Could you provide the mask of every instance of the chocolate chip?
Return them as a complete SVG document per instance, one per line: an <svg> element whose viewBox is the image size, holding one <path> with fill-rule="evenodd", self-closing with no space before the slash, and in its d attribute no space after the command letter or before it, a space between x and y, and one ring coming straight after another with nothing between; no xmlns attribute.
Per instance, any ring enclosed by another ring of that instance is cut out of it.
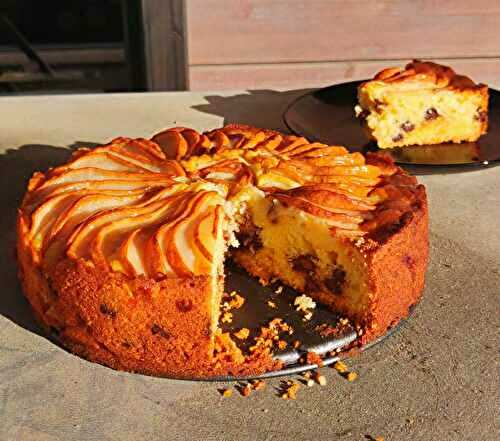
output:
<svg viewBox="0 0 500 441"><path fill-rule="evenodd" d="M320 291L321 288L319 283L317 281L310 277L307 277L304 289L306 291L306 295L308 293Z"/></svg>
<svg viewBox="0 0 500 441"><path fill-rule="evenodd" d="M357 116L357 118L361 120L365 120L368 116L370 113L367 109L363 109Z"/></svg>
<svg viewBox="0 0 500 441"><path fill-rule="evenodd" d="M405 255L403 258L403 263L410 269L414 269L415 265L415 261L413 257L409 255Z"/></svg>
<svg viewBox="0 0 500 441"><path fill-rule="evenodd" d="M153 335L158 335L164 338L169 338L170 336L170 334L163 328L157 324L153 324L152 328L151 326L151 331Z"/></svg>
<svg viewBox="0 0 500 441"><path fill-rule="evenodd" d="M310 255L301 255L294 258L291 262L292 267L294 271L309 273L316 269L316 265L314 261L314 257Z"/></svg>
<svg viewBox="0 0 500 441"><path fill-rule="evenodd" d="M424 116L425 120L432 120L437 118L440 116L438 112L435 108L431 107L432 108L427 109Z"/></svg>
<svg viewBox="0 0 500 441"><path fill-rule="evenodd" d="M414 130L415 129L415 125L410 122L411 121L407 121L400 125L402 130L403 130L406 132L410 132Z"/></svg>
<svg viewBox="0 0 500 441"><path fill-rule="evenodd" d="M251 252L254 253L262 248L263 244L260 235L260 228L256 228L254 229L239 233L237 238L241 245L248 247Z"/></svg>
<svg viewBox="0 0 500 441"><path fill-rule="evenodd" d="M118 313L114 310L110 308L105 304L101 304L99 309L102 314L110 316L111 318L115 318L117 314Z"/></svg>
<svg viewBox="0 0 500 441"><path fill-rule="evenodd" d="M342 290L345 283L346 273L345 271L339 268L335 268L330 277L324 281L325 284L330 291L334 294L338 295L342 294Z"/></svg>
<svg viewBox="0 0 500 441"><path fill-rule="evenodd" d="M385 104L384 102L377 99L374 100L375 105L374 107L376 112L379 113L381 113Z"/></svg>
<svg viewBox="0 0 500 441"><path fill-rule="evenodd" d="M478 110L477 114L475 115L475 119L479 121L480 122L484 122L487 120L487 116L488 116L487 112L483 110Z"/></svg>
<svg viewBox="0 0 500 441"><path fill-rule="evenodd" d="M193 309L193 304L192 300L188 299L182 299L176 301L176 306L179 311L183 312L187 312Z"/></svg>
<svg viewBox="0 0 500 441"><path fill-rule="evenodd" d="M392 140L393 142L397 142L402 140L404 137L402 133L399 133L399 134L393 137Z"/></svg>

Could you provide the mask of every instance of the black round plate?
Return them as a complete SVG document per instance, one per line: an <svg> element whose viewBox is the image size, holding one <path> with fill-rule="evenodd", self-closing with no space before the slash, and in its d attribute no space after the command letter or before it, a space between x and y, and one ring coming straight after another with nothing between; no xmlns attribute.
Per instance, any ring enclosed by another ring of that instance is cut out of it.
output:
<svg viewBox="0 0 500 441"><path fill-rule="evenodd" d="M356 81L336 85L312 91L293 101L283 115L284 122L292 132L298 135L333 145L344 145L351 151L375 151L379 149L374 142L369 142L354 114L354 107L357 103L357 87L363 81ZM391 155L397 163L409 166L414 172L429 173L429 166L438 167L449 166L458 167L463 172L463 166L488 166L500 163L500 91L489 89L490 96L489 109L489 126L488 133L480 138L477 142L456 144L448 143L435 145L413 146L383 150ZM426 166L427 170L419 166Z"/></svg>

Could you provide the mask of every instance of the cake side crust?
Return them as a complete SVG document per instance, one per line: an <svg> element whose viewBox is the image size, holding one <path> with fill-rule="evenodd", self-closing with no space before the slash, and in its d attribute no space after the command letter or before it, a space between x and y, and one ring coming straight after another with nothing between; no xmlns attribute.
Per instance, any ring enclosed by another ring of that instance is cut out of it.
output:
<svg viewBox="0 0 500 441"><path fill-rule="evenodd" d="M103 271L84 262L65 259L58 264L51 275L47 275L33 263L31 252L26 240L26 223L20 216L18 223L18 253L19 268L24 292L34 311L37 319L46 331L72 352L84 358L116 369L153 375L180 378L207 378L224 375L256 375L281 367L267 352L252 354L244 363L227 348L223 356L214 356L216 338L211 331L210 279L207 275L190 278L169 278L159 281L143 277L129 278L120 273Z"/></svg>

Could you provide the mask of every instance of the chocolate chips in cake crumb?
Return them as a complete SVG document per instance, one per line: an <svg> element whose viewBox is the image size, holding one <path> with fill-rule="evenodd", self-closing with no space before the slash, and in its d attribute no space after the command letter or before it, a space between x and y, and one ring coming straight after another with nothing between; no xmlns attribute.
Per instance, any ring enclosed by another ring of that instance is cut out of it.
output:
<svg viewBox="0 0 500 441"><path fill-rule="evenodd" d="M402 260L403 260L403 262L409 269L413 270L415 267L415 261L412 256L408 255L405 255Z"/></svg>
<svg viewBox="0 0 500 441"><path fill-rule="evenodd" d="M182 299L176 301L176 306L179 311L183 312L187 312L193 309L193 302L189 299Z"/></svg>
<svg viewBox="0 0 500 441"><path fill-rule="evenodd" d="M339 268L335 268L332 273L330 277L324 281L326 286L333 294L340 295L342 294L343 287L345 283L346 276L346 272Z"/></svg>
<svg viewBox="0 0 500 441"><path fill-rule="evenodd" d="M432 107L428 109L427 109L424 115L425 120L433 120L439 117L440 116L437 110L433 107Z"/></svg>
<svg viewBox="0 0 500 441"><path fill-rule="evenodd" d="M374 108L377 113L381 113L383 111L383 107L387 104L386 103L378 99L375 99L374 102L375 105Z"/></svg>
<svg viewBox="0 0 500 441"><path fill-rule="evenodd" d="M414 130L415 129L415 125L409 121L407 121L400 125L401 129L405 131L406 132L410 132Z"/></svg>
<svg viewBox="0 0 500 441"><path fill-rule="evenodd" d="M479 109L478 110L474 118L476 120L480 122L484 122L488 119L487 118L488 115L486 111Z"/></svg>
<svg viewBox="0 0 500 441"><path fill-rule="evenodd" d="M357 118L361 120L363 122L369 116L370 112L370 111L366 109L362 109L357 115Z"/></svg>
<svg viewBox="0 0 500 441"><path fill-rule="evenodd" d="M111 318L115 318L117 314L117 312L111 308L106 305L107 304L102 303L99 309L102 314L110 316Z"/></svg>
<svg viewBox="0 0 500 441"><path fill-rule="evenodd" d="M260 228L254 228L245 232L241 232L237 235L237 239L242 246L247 248L253 253L261 249L263 245L260 235Z"/></svg>
<svg viewBox="0 0 500 441"><path fill-rule="evenodd" d="M303 272L308 274L315 271L316 267L315 258L310 255L300 255L293 258L291 262L292 268L294 271Z"/></svg>
<svg viewBox="0 0 500 441"><path fill-rule="evenodd" d="M151 328L151 331L153 335L158 335L164 338L169 338L170 336L170 335L164 328L159 325L155 323Z"/></svg>
<svg viewBox="0 0 500 441"><path fill-rule="evenodd" d="M396 142L401 141L404 137L405 136L401 133L398 134L392 138L392 141Z"/></svg>

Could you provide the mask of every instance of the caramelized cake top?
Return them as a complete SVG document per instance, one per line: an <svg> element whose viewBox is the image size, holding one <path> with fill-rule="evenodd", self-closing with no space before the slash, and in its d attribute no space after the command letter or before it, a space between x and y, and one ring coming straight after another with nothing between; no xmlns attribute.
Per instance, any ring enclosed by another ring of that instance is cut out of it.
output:
<svg viewBox="0 0 500 441"><path fill-rule="evenodd" d="M405 89L411 89L428 88L437 89L446 88L452 90L472 90L481 89L487 87L483 84L477 84L467 76L459 75L450 67L431 62L426 62L418 60L414 60L403 67L394 67L384 69L375 75L372 81L362 83L361 88L368 83L376 82L393 87Z"/></svg>
<svg viewBox="0 0 500 441"><path fill-rule="evenodd" d="M381 241L384 233L392 231L419 202L419 187L415 179L402 171L388 157L371 154L350 153L343 147L309 142L304 138L243 125L231 125L201 134L190 128L172 128L157 134L151 140L118 138L103 146L93 149L78 149L69 163L32 176L20 212L20 219L26 223L31 252L35 263L49 269L65 257L85 260L97 266L133 277L143 274L150 278L179 277L207 274L211 271L219 235L231 221L236 208L244 204L243 194L250 189L285 205L323 219L329 224L332 235L356 241L363 237Z"/></svg>

